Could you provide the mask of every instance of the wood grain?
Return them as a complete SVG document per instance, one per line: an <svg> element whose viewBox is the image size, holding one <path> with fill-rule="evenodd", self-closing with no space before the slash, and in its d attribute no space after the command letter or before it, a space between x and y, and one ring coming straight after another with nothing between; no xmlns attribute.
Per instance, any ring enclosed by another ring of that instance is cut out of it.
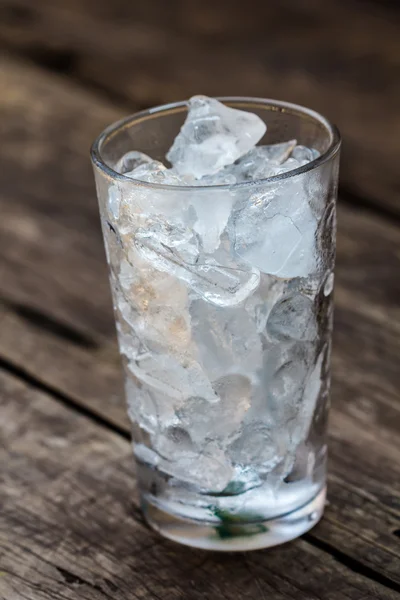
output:
<svg viewBox="0 0 400 600"><path fill-rule="evenodd" d="M159 600L196 600L273 598L279 600L298 598L333 600L364 599L394 600L400 594L342 564L337 558L301 539L285 546L246 555L217 555L181 547L158 537L143 524L136 506L130 444L126 441L0 370L1 410L0 436L2 440L0 459L6 467L0 484L0 557L1 563L0 596L8 600L72 600L76 599L93 600Z"/></svg>
<svg viewBox="0 0 400 600"><path fill-rule="evenodd" d="M134 2L100 0L94 4L91 0L2 0L0 4L0 43L4 48L22 54L47 67L61 71L126 102L127 110L185 98L196 93L215 95L248 95L279 98L300 103L320 111L339 125L344 137L342 183L354 193L399 215L400 209L397 163L400 152L400 67L399 14L370 3L351 0L275 0L269 2L233 0L186 0Z"/></svg>
<svg viewBox="0 0 400 600"><path fill-rule="evenodd" d="M38 385L67 397L70 404L74 403L91 411L93 415L101 418L114 427L128 435L129 429L123 393L123 378L116 343L109 343L87 347L60 334L56 328L47 326L48 321L39 318L37 313L29 312L19 306L9 306L0 302L0 325L1 329L0 360L6 361L8 367L19 371L21 377L34 378Z"/></svg>
<svg viewBox="0 0 400 600"><path fill-rule="evenodd" d="M2 167L0 174L0 189L3 217L0 223L3 255L7 257L9 268L0 274L3 281L7 281L8 298L16 302L29 305L40 310L45 306L49 314L83 331L97 331L108 336L114 331L109 315L110 297L100 233L100 225L89 157L90 143L106 124L115 118L118 112L105 104L97 104L93 95L86 94L60 78L54 80L36 69L28 69L3 59L0 63L1 109L0 134L3 142ZM84 285L89 285L93 293L81 293ZM88 240L87 231L92 234ZM81 265L83 255L85 265Z"/></svg>
<svg viewBox="0 0 400 600"><path fill-rule="evenodd" d="M0 172L0 230L6 242L0 260L2 279L5 283L2 290L0 356L11 369L62 395L64 401L100 417L121 432L128 432L121 391L121 384L105 265L99 230L94 188L86 152L92 136L109 120L117 118L120 112L70 83L19 63L3 61L0 71L0 84L7 92L1 100L3 135L14 143L13 152L7 152L7 145L0 146L0 158L8 167ZM398 586L400 557L398 538L392 533L400 528L400 460L397 436L400 425L398 357L399 351L399 280L392 275L399 269L400 230L383 219L343 206L340 211L336 304L336 326L333 362L333 406L331 424L330 504L325 519L310 535L313 542L332 548L362 568L374 571L389 584ZM40 159L32 161L41 147Z"/></svg>

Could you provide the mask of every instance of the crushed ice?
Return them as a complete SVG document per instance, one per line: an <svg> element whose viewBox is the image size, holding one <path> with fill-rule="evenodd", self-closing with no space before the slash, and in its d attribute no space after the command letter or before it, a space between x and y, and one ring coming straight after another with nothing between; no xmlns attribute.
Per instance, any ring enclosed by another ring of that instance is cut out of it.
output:
<svg viewBox="0 0 400 600"><path fill-rule="evenodd" d="M188 115L166 156L170 167L134 149L120 158L114 169L126 177L158 186L137 186L124 193L124 184L109 187L107 218L118 235L119 251L124 257L112 270L121 352L126 356L128 371L127 394L131 417L150 438L161 468L172 476L210 490L221 491L235 478L254 468L262 475L279 468L281 480L294 462L295 451L306 440L320 392L322 376L322 352L317 352L318 328L314 296L306 295L296 282L320 278L323 284L321 297L328 299L333 283L332 264L323 264L324 274L318 261L318 230L321 211L317 210L319 182L312 182L313 197L301 177L284 175L318 158L319 151L298 144L296 139L261 146L267 127L257 115L226 106L215 99L197 95L188 101ZM236 190L235 184L254 182L253 186ZM257 185L257 181L278 175L282 177ZM207 194L207 186L224 186Z"/></svg>

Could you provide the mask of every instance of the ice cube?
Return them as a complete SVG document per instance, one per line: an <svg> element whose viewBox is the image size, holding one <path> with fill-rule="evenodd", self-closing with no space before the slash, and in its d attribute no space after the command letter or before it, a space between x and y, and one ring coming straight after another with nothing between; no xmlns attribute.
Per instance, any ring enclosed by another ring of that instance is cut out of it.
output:
<svg viewBox="0 0 400 600"><path fill-rule="evenodd" d="M201 299L191 301L190 310L192 329L192 339L196 345L199 361L211 380L214 380L230 373L239 373L251 378L256 376L257 369L262 367L262 344L256 328L256 322L243 306L231 307L217 307Z"/></svg>
<svg viewBox="0 0 400 600"><path fill-rule="evenodd" d="M320 156L320 154L318 150L301 145L297 145L292 152L292 157L298 161L303 165L314 160Z"/></svg>
<svg viewBox="0 0 400 600"><path fill-rule="evenodd" d="M169 352L179 355L189 351L191 337L190 316L188 312L188 293L185 285L175 278L166 273L156 271L149 267L148 263L130 251L132 263L125 260L121 261L120 272L115 284L116 309L121 323L126 334L126 342L120 337L120 348L123 353L122 342L127 348L125 354L130 358L135 357L133 345L128 343L130 338L140 340L141 345L154 352Z"/></svg>
<svg viewBox="0 0 400 600"><path fill-rule="evenodd" d="M200 368L192 362L183 360L179 361L172 356L160 355L148 352L146 356L138 357L129 361L128 368L126 389L128 404L128 413L132 421L137 422L144 430L148 432L157 451L165 441L165 435L168 439L171 447L173 442L168 433L171 428L180 426L177 414L180 408L186 404L191 393L204 393L205 398L200 399L207 406L219 400L208 381L201 372ZM169 368L173 369L176 373L168 373ZM167 455L166 449L163 455Z"/></svg>
<svg viewBox="0 0 400 600"><path fill-rule="evenodd" d="M214 390L219 400L211 403L200 397L193 397L186 401L177 412L178 421L180 426L190 433L191 439L202 448L207 440L217 442L222 447L229 442L229 438L239 431L246 413L250 407L251 389L251 381L246 377L239 374L230 374L222 377L213 383Z"/></svg>
<svg viewBox="0 0 400 600"><path fill-rule="evenodd" d="M293 344L271 344L266 350L266 357L264 373L264 381L265 397L262 403L258 397L258 402L249 412L250 416L257 415L260 420L267 419L275 424L273 429L279 433L279 439L282 443L280 454L284 457L280 476L285 477L291 470L295 460L297 447L307 439L320 391L323 354L322 352L315 363L315 351L312 344L297 342Z"/></svg>
<svg viewBox="0 0 400 600"><path fill-rule="evenodd" d="M269 472L273 469L283 460L282 451L278 438L279 434L274 428L261 422L253 422L245 425L239 437L236 438L229 448L229 455L233 463L239 465L243 468L250 467L255 467L260 472L264 473Z"/></svg>
<svg viewBox="0 0 400 600"><path fill-rule="evenodd" d="M233 199L229 193L219 192L217 196L202 193L195 195L194 193L190 201L196 213L196 220L192 228L199 234L205 252L210 254L213 253L220 244L220 237L226 227L231 211Z"/></svg>
<svg viewBox="0 0 400 600"><path fill-rule="evenodd" d="M283 297L272 309L267 322L267 333L274 339L281 341L293 340L306 341L313 341L317 335L317 327L313 302L308 298L300 294L294 294Z"/></svg>
<svg viewBox="0 0 400 600"><path fill-rule="evenodd" d="M119 217L120 211L121 196L121 192L116 185L111 185L108 192L108 212L110 217L112 221L117 221Z"/></svg>
<svg viewBox="0 0 400 600"><path fill-rule="evenodd" d="M125 259L127 258L122 258L119 267L119 274L118 279L119 283L123 289L128 290L133 283L137 281L138 277L133 266Z"/></svg>
<svg viewBox="0 0 400 600"><path fill-rule="evenodd" d="M295 447L303 441L307 439L320 393L322 381L322 368L326 352L329 352L328 348L325 346L319 355L315 363L310 370L306 382L299 407L299 412L292 437L292 443Z"/></svg>
<svg viewBox="0 0 400 600"><path fill-rule="evenodd" d="M195 96L188 101L188 114L184 124L167 154L167 158L179 174L191 174L198 178L215 173L224 166L230 164L254 147L263 136L266 130L266 125L257 115L228 107L215 99L202 96Z"/></svg>
<svg viewBox="0 0 400 600"><path fill-rule="evenodd" d="M284 167L292 151L296 144L296 140L289 140L291 141L276 144L259 146L252 149L233 164L226 167L218 173L233 176L237 182L252 181L269 177L280 174L287 167ZM295 162L295 164L290 163L292 168L300 167L300 163Z"/></svg>
<svg viewBox="0 0 400 600"><path fill-rule="evenodd" d="M313 352L312 345L299 342L285 343L274 343L270 342L265 344L260 385L255 391L252 406L249 412L249 420L260 421L283 431L289 431L296 420L306 380L313 358Z"/></svg>
<svg viewBox="0 0 400 600"><path fill-rule="evenodd" d="M316 270L316 261L315 238L317 223L306 196L302 192L300 182L285 180L265 191L256 193L235 212L234 219L235 251L244 259L264 273L275 275L282 278L307 277Z"/></svg>
<svg viewBox="0 0 400 600"><path fill-rule="evenodd" d="M149 389L144 388L139 385L128 376L125 382L125 386L128 409L128 415L131 421L138 423L140 427L149 433L154 434L158 428L158 420L157 407L154 399Z"/></svg>
<svg viewBox="0 0 400 600"><path fill-rule="evenodd" d="M160 239L158 230L140 228L135 232L134 241L137 252L156 270L168 273L184 282L195 292L212 303L219 306L232 306L241 302L254 291L259 282L259 271L244 263L230 264L221 265L212 257L204 255L195 262L196 250L196 244L195 237L183 239L181 244L177 244L176 239L172 242ZM190 255L190 262L186 259Z"/></svg>
<svg viewBox="0 0 400 600"><path fill-rule="evenodd" d="M129 363L128 368L139 381L151 388L156 390L177 401L177 407L188 398L194 395L198 396L209 402L213 402L217 400L217 396L212 387L208 379L198 364L194 361L184 357L180 360L172 355L165 355L153 353L149 353L140 359L132 360Z"/></svg>
<svg viewBox="0 0 400 600"><path fill-rule="evenodd" d="M173 186L182 185L182 180L172 174L162 165L155 170L149 167L153 163L146 163L134 171L126 173L127 176L143 173L143 185L138 184L131 186L125 182L117 187L112 186L110 190L107 208L107 216L110 223L119 239L121 244L128 252L133 243L132 236L137 228L147 227L149 219L159 220L181 226L192 223L189 212L190 206L187 197L181 198L182 202L179 202ZM146 187L144 179L160 184L166 184L165 188L161 189ZM147 169L147 174L142 172Z"/></svg>
<svg viewBox="0 0 400 600"><path fill-rule="evenodd" d="M166 460L160 462L160 469L165 472L176 478L201 488L205 492L218 493L223 491L230 481L234 473L233 468L228 458L216 443L209 442L200 453L185 453L175 456L175 460L168 461Z"/></svg>
<svg viewBox="0 0 400 600"><path fill-rule="evenodd" d="M315 462L315 455L313 451L305 442L302 442L297 445L295 452L290 451L292 465L290 469L290 472L285 479L285 483L290 483L291 485L296 482L304 482L308 478L312 478Z"/></svg>
<svg viewBox="0 0 400 600"><path fill-rule="evenodd" d="M117 228L122 241L126 245L127 250L134 245L132 237L137 229L142 228L152 228L154 224L158 222L173 226L182 227L192 227L196 218L196 214L194 208L190 204L191 195L182 192L183 195L178 197L176 192L173 187L168 185L162 189L152 189L139 185L125 191L125 193L120 204L120 213Z"/></svg>
<svg viewBox="0 0 400 600"><path fill-rule="evenodd" d="M180 281L172 277L167 273L161 272L154 269L133 247L128 254L128 259L122 258L118 275L118 284L121 289L124 298L133 309L142 313L151 311L152 307L159 309L160 307L165 306L165 298L168 296L170 307L176 310L178 315L181 315L187 308L188 297L186 288ZM187 260L196 260L196 246L192 247L192 254L185 245L184 249L178 245L177 252L181 251Z"/></svg>
<svg viewBox="0 0 400 600"><path fill-rule="evenodd" d="M177 354L189 351L191 336L190 321L184 309L180 314L178 308L167 304L161 305L162 299L158 302L151 302L148 309L142 312L132 311L131 321L132 325L131 335L135 335L140 339L141 343L147 347L149 351L156 352L169 352ZM167 294L164 298L168 298Z"/></svg>
<svg viewBox="0 0 400 600"><path fill-rule="evenodd" d="M170 251L178 262L183 264L194 265L199 261L200 255L199 239L191 229L172 224L159 218L160 219L148 219L145 229L141 229L136 232L135 239L146 245L146 240L150 240L155 243L157 239L157 244L166 251Z"/></svg>
<svg viewBox="0 0 400 600"><path fill-rule="evenodd" d="M136 330L136 324L137 314L129 305L123 297L118 297L116 307L118 316L117 329L118 338L120 353L125 356L130 360L135 359L147 353L149 350L144 340L141 340Z"/></svg>
<svg viewBox="0 0 400 600"><path fill-rule="evenodd" d="M296 169L302 166L302 163L294 158L293 157L289 157L286 161L279 165L277 165L275 174L279 174L284 173L295 170Z"/></svg>
<svg viewBox="0 0 400 600"><path fill-rule="evenodd" d="M123 322L117 326L119 348L121 355L125 357L130 361L138 359L139 361L144 357L149 355L150 351L145 341L139 338L134 329L126 327L126 323Z"/></svg>
<svg viewBox="0 0 400 600"><path fill-rule="evenodd" d="M272 309L278 301L283 295L286 288L286 282L276 277L262 273L260 277L260 284L256 291L246 300L245 305L246 310L253 320L256 326L258 333L264 333L269 315Z"/></svg>
<svg viewBox="0 0 400 600"><path fill-rule="evenodd" d="M153 162L153 159L149 156L141 152L137 151L129 151L120 158L115 167L115 169L118 173L125 174L134 170L140 166Z"/></svg>
<svg viewBox="0 0 400 600"><path fill-rule="evenodd" d="M254 180L262 179L276 175L283 171L281 166L288 158L297 141L292 139L291 141L277 144L260 146L254 148L244 156L237 161L234 165L228 168L236 177L240 181Z"/></svg>
<svg viewBox="0 0 400 600"><path fill-rule="evenodd" d="M286 142L278 143L276 144L259 146L255 149L257 152L257 157L259 160L264 159L264 161L268 161L277 164L281 164L285 162L291 156L293 151L297 144L297 140L293 139ZM248 156L252 153L250 152Z"/></svg>
<svg viewBox="0 0 400 600"><path fill-rule="evenodd" d="M183 456L186 458L191 456L195 457L198 453L198 451L192 440L188 431L178 425L171 425L161 429L159 434L154 438L154 446L156 450L162 457L172 461L176 461Z"/></svg>
<svg viewBox="0 0 400 600"><path fill-rule="evenodd" d="M264 241L261 246L253 245L246 249L242 255L248 261L259 266L265 272L269 274L279 274L283 268L288 259L300 243L302 237L300 231L289 217L280 214L276 214L266 219L267 230ZM243 245L235 247L240 256L243 246Z"/></svg>
<svg viewBox="0 0 400 600"><path fill-rule="evenodd" d="M185 185L184 180L181 178L174 172L166 167L159 161L153 160L150 162L142 163L133 170L124 173L126 177L145 182L165 185L176 186Z"/></svg>

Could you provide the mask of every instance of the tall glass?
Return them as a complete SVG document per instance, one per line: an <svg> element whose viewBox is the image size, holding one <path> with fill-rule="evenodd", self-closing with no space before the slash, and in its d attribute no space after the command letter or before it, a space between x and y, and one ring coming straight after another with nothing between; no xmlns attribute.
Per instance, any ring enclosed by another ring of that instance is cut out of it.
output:
<svg viewBox="0 0 400 600"><path fill-rule="evenodd" d="M271 546L295 538L313 527L323 514L326 489L326 437L328 408L333 276L335 252L335 209L340 141L338 131L324 117L308 109L279 101L241 98L223 98L227 105L257 114L268 125L264 144L296 139L297 143L318 150L319 157L295 170L255 182L206 187L158 185L136 181L115 171L116 162L126 153L135 149L162 161L187 115L185 102L143 111L108 127L93 144L92 153L106 252L110 273L120 350L125 368L128 411L133 426L133 443L143 513L150 524L164 536L191 546L221 550L246 550Z"/></svg>

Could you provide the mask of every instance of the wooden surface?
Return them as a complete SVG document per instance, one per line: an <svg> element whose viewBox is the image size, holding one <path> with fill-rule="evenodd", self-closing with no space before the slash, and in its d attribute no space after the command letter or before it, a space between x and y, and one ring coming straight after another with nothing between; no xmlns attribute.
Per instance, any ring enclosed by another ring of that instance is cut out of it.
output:
<svg viewBox="0 0 400 600"><path fill-rule="evenodd" d="M74 599L208 600L223 599L400 599L400 241L398 184L399 116L397 11L372 2L279 2L266 3L206 2L124 2L0 0L0 46L4 51L0 63L0 276L3 284L0 294L0 600ZM302 539L273 550L233 556L221 556L185 549L159 538L144 525L136 504L133 464L124 407L105 262L88 153L90 142L105 125L137 107L185 97L196 92L277 96L311 105L336 119L345 136L339 221L328 506L323 521Z"/></svg>

